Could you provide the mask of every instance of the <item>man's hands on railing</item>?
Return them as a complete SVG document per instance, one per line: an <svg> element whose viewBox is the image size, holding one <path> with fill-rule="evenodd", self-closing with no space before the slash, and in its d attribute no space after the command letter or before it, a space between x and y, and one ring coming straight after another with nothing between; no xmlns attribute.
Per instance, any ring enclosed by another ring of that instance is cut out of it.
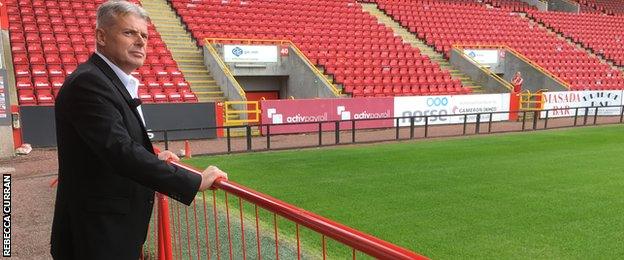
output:
<svg viewBox="0 0 624 260"><path fill-rule="evenodd" d="M202 180L199 189L199 191L203 191L207 189L212 188L211 187L215 180L220 179L228 180L227 174L215 166L211 165L204 170L201 175L202 175Z"/></svg>
<svg viewBox="0 0 624 260"><path fill-rule="evenodd" d="M200 192L210 189L215 180L219 179L223 179L228 180L227 174L215 166L208 166L201 174L202 180L199 189ZM158 153L158 157L160 160L177 162L180 161L179 157L169 150L165 150L165 151Z"/></svg>
<svg viewBox="0 0 624 260"><path fill-rule="evenodd" d="M172 152L168 150L166 150L159 153L158 154L158 158L163 161L172 161L176 162L180 161L179 157Z"/></svg>

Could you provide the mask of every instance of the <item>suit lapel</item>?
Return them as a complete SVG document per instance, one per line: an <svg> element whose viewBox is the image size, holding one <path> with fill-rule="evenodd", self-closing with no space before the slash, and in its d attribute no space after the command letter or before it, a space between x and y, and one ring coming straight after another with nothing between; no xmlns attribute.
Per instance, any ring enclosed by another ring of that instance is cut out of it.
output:
<svg viewBox="0 0 624 260"><path fill-rule="evenodd" d="M91 62L99 68L112 82L116 89L122 96L125 102L129 107L138 121L140 126L143 131L144 139L148 143L150 143L149 139L146 133L146 129L142 122L143 122L138 112L138 109L132 105L132 98L127 90L119 78L112 69L100 56L95 53L93 53L89 60Z"/></svg>

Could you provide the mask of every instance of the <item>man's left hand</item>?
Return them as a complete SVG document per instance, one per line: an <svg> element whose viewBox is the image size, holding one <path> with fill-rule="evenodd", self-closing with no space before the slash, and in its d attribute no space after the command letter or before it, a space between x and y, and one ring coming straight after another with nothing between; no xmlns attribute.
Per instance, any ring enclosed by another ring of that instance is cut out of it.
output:
<svg viewBox="0 0 624 260"><path fill-rule="evenodd" d="M165 161L172 161L176 162L180 161L179 157L172 152L168 150L166 150L159 153L158 156L159 159Z"/></svg>

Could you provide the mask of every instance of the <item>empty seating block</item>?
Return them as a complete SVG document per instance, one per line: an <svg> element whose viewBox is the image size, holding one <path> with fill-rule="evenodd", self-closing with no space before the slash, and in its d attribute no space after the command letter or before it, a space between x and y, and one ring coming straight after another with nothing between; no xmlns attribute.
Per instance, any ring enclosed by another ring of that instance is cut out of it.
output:
<svg viewBox="0 0 624 260"><path fill-rule="evenodd" d="M575 0L580 3L582 11L591 10L597 10L598 12L602 12L608 14L624 14L624 0Z"/></svg>
<svg viewBox="0 0 624 260"><path fill-rule="evenodd" d="M530 24L528 20L522 18L508 10L488 8L482 5L470 5L440 2L425 0L404 1L400 0L378 0L379 6L420 38L424 39L430 45L443 52L448 56L452 45L456 44L477 45L506 45L513 48L548 71L564 80L575 90L592 89L624 89L622 73L594 57L589 56L585 51L577 49L564 40L550 34L544 29Z"/></svg>
<svg viewBox="0 0 624 260"><path fill-rule="evenodd" d="M79 63L85 62L94 51L95 47L94 30L95 24L96 8L103 0L92 1L88 0L6 0L9 24L9 32L20 105L53 105L55 96L58 92L65 77L73 72ZM165 93L165 99L159 97L158 102L197 102L197 98L193 94L174 60L152 24L149 24L149 39L146 62L142 68L149 68L144 73L134 74L140 80L153 78L157 84L150 88ZM153 102L153 98L143 100Z"/></svg>
<svg viewBox="0 0 624 260"><path fill-rule="evenodd" d="M594 52L602 55L607 59L612 61L619 66L624 66L624 17L616 16L607 16L599 14L590 14L586 13L578 14L555 12L531 12L530 15L540 22L562 34L576 42L581 43L584 47L592 49Z"/></svg>
<svg viewBox="0 0 624 260"><path fill-rule="evenodd" d="M282 0L240 1L236 0L218 1L172 0L172 4L199 43L203 43L204 38L288 39L295 43L313 63L324 67L325 73L333 75L334 81L345 86L343 91L357 97L438 94L462 94L469 93L470 89L463 87L459 80L452 79L449 72L441 69L438 64L421 54L419 50L402 41L391 29L377 22L376 18L365 12L359 3L349 0L328 0L310 1Z"/></svg>

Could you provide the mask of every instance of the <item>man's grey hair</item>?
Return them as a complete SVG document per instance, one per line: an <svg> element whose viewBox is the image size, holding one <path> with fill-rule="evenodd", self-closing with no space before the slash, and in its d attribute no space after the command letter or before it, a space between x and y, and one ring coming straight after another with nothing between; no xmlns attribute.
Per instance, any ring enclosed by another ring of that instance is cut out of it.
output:
<svg viewBox="0 0 624 260"><path fill-rule="evenodd" d="M128 14L132 14L137 16L149 22L149 16L147 12L141 7L135 4L131 3L127 1L119 0L111 0L104 3L98 7L97 12L96 24L96 28L105 28L112 25L118 17L127 15Z"/></svg>

